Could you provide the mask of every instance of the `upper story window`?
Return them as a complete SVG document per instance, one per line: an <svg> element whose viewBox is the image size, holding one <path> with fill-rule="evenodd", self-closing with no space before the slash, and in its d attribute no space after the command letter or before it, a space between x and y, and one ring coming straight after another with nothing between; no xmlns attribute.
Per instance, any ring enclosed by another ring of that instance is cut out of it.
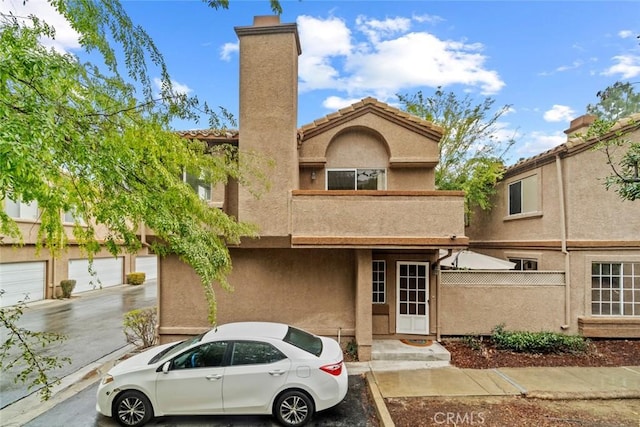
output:
<svg viewBox="0 0 640 427"><path fill-rule="evenodd" d="M65 211L63 221L68 224L73 224L77 221L79 225L86 225L86 223L82 217L78 216L75 212L76 211Z"/></svg>
<svg viewBox="0 0 640 427"><path fill-rule="evenodd" d="M539 210L538 201L538 179L536 175L532 175L523 179L510 183L508 187L508 215L515 215L537 212Z"/></svg>
<svg viewBox="0 0 640 427"><path fill-rule="evenodd" d="M4 199L4 208L7 215L15 219L36 220L39 214L38 209L38 205L36 201L28 203L24 203L20 201L17 202L9 199Z"/></svg>
<svg viewBox="0 0 640 427"><path fill-rule="evenodd" d="M331 169L327 170L327 190L386 190L386 173L385 169L370 169L342 168L340 169Z"/></svg>
<svg viewBox="0 0 640 427"><path fill-rule="evenodd" d="M192 187L196 193L197 193L201 200L210 201L211 199L211 185L204 180L204 173L201 173L199 177L188 173L185 171L183 174L183 181Z"/></svg>

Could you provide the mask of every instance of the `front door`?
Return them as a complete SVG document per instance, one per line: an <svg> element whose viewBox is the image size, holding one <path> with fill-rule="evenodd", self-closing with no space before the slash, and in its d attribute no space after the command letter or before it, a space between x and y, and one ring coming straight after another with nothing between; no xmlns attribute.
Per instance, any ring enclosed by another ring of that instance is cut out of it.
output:
<svg viewBox="0 0 640 427"><path fill-rule="evenodd" d="M396 333L417 334L425 335L428 334L429 326L428 318L429 314L428 304L429 280L429 262L398 262L396 266L397 276L396 284L397 292L397 304Z"/></svg>

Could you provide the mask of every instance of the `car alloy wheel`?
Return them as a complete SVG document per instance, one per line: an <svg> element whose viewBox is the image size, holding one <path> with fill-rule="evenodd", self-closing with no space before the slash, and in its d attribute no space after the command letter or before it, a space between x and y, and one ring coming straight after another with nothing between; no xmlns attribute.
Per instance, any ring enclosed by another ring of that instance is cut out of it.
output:
<svg viewBox="0 0 640 427"><path fill-rule="evenodd" d="M304 392L293 390L285 392L278 400L276 407L276 416L279 422L286 426L303 426L310 420L314 410L314 406L312 401Z"/></svg>
<svg viewBox="0 0 640 427"><path fill-rule="evenodd" d="M148 422L153 417L153 411L150 402L144 394L136 391L126 391L116 399L114 415L119 423L124 426L131 427L136 427L141 426Z"/></svg>

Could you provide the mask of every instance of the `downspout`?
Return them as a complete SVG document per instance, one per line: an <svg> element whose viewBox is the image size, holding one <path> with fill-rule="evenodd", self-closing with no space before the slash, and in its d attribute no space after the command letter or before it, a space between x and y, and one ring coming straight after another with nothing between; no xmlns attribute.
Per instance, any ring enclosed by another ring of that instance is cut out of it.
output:
<svg viewBox="0 0 640 427"><path fill-rule="evenodd" d="M563 325L561 325L561 329L565 330L570 327L571 317L571 271L570 254L567 249L567 241L566 208L566 201L564 193L564 183L562 167L560 155L556 154L556 160L557 178L559 189L560 225L561 223L561 248L562 252L565 256L565 320Z"/></svg>
<svg viewBox="0 0 640 427"><path fill-rule="evenodd" d="M436 276L436 341L439 342L441 341L441 326L440 322L441 316L440 317L441 305L440 301L441 293L440 291L441 287L441 276L440 261L452 255L452 249L448 249L447 254L442 257L438 258L435 266L437 275Z"/></svg>

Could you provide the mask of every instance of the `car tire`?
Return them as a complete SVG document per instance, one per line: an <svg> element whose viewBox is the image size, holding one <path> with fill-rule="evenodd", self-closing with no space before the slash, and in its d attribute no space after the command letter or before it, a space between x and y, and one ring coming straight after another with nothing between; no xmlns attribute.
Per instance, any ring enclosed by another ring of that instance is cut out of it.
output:
<svg viewBox="0 0 640 427"><path fill-rule="evenodd" d="M304 392L297 390L289 390L284 393L278 398L274 409L274 413L278 421L283 425L289 427L297 427L302 426L308 423L313 415L314 411L314 404L311 398Z"/></svg>
<svg viewBox="0 0 640 427"><path fill-rule="evenodd" d="M133 390L128 390L118 396L113 407L112 417L121 425L128 427L137 427L146 424L153 416L153 408L148 398L143 393Z"/></svg>

